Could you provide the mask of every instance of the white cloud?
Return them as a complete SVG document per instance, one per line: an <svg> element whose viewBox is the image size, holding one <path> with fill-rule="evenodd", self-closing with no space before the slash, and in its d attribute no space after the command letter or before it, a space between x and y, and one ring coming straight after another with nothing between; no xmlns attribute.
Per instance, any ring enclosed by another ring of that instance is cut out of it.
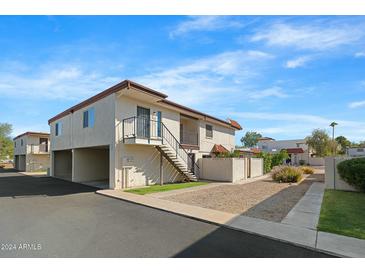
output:
<svg viewBox="0 0 365 274"><path fill-rule="evenodd" d="M289 96L284 92L282 90L280 87L273 87L271 88L270 88L258 91L252 92L248 94L248 97L253 100L257 100L265 98L275 98L273 97L280 98L285 98Z"/></svg>
<svg viewBox="0 0 365 274"><path fill-rule="evenodd" d="M187 20L182 22L175 27L175 29L170 32L170 37L173 38L177 36L186 34L190 32L199 31L214 31L223 29L234 28L240 28L244 26L244 23L237 20L232 17L226 16L192 16Z"/></svg>
<svg viewBox="0 0 365 274"><path fill-rule="evenodd" d="M350 44L358 40L364 36L364 31L362 26L358 25L358 26L343 24L336 24L328 22L322 22L318 23L298 25L294 25L282 23L277 23L258 31L258 32L251 37L251 41L265 41L268 45L275 46L289 46L301 49L317 50L320 51L329 49L344 45Z"/></svg>
<svg viewBox="0 0 365 274"><path fill-rule="evenodd" d="M211 96L220 96L219 99L226 98L231 94L237 92L244 92L243 87L248 80L260 75L259 72L265 62L274 57L266 53L259 51L240 51L234 51L226 52L208 57L194 60L186 64L163 70L158 70L149 74L134 78L138 81L159 90L166 92L172 100L176 99L181 103L196 105L204 101L215 99Z"/></svg>
<svg viewBox="0 0 365 274"><path fill-rule="evenodd" d="M246 130L253 130L263 133L261 134L271 135L280 134L280 136L285 136L285 138L303 138L310 134L312 130L318 128L330 130L329 124L335 120L338 124L336 131L336 136L343 135L355 141L364 140L365 132L365 122L337 119L336 117L328 118L320 116L308 114L282 113L260 112L230 112L229 115L240 123L244 125L249 121L263 120L264 121L270 121L270 127L253 127Z"/></svg>
<svg viewBox="0 0 365 274"><path fill-rule="evenodd" d="M360 58L365 57L365 52L357 52L357 54L356 52L354 56L357 58Z"/></svg>
<svg viewBox="0 0 365 274"><path fill-rule="evenodd" d="M0 71L0 95L10 97L18 97L26 96L30 100L42 100L49 99L53 100L62 99L68 100L81 99L92 95L114 84L121 80L115 77L110 77L97 72L87 70L82 68L81 66L69 65L47 64L48 65L41 66L39 70L29 71L24 72L20 70L5 70Z"/></svg>
<svg viewBox="0 0 365 274"><path fill-rule="evenodd" d="M306 63L313 59L309 56L300 56L300 57L290 60L289 60L285 63L285 67L288 68L293 68L302 67L306 65Z"/></svg>
<svg viewBox="0 0 365 274"><path fill-rule="evenodd" d="M351 102L349 105L349 107L353 109L356 108L365 107L365 100L363 101L359 101Z"/></svg>

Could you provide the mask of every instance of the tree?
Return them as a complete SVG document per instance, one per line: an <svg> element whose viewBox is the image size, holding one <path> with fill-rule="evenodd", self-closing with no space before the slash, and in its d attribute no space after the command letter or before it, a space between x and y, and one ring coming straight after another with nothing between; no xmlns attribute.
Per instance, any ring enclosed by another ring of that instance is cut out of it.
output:
<svg viewBox="0 0 365 274"><path fill-rule="evenodd" d="M320 157L322 157L330 155L332 146L333 144L329 136L325 130L318 129L314 129L316 130L313 130L311 135L305 138L306 142L307 145L314 150L316 155Z"/></svg>
<svg viewBox="0 0 365 274"><path fill-rule="evenodd" d="M0 160L6 159L8 157L12 158L14 149L13 146L13 142L10 136L10 135L12 131L12 125L7 123L0 123Z"/></svg>
<svg viewBox="0 0 365 274"><path fill-rule="evenodd" d="M339 153L342 154L346 154L346 148L351 146L351 142L345 137L343 136L339 136L335 138L335 140L340 147L339 148Z"/></svg>
<svg viewBox="0 0 365 274"><path fill-rule="evenodd" d="M286 150L282 150L278 153L276 153L272 155L272 163L271 167L276 167L274 166L282 165L284 161L285 160L289 158L289 156Z"/></svg>
<svg viewBox="0 0 365 274"><path fill-rule="evenodd" d="M247 132L246 132L245 136L242 137L240 141L246 147L253 147L258 143L258 139L262 137L263 136L259 133L253 131L249 131Z"/></svg>

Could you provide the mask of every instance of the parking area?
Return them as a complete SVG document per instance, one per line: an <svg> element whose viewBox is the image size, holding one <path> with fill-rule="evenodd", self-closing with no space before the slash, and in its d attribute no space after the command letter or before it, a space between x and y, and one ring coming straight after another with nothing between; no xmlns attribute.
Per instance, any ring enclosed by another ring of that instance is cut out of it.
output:
<svg viewBox="0 0 365 274"><path fill-rule="evenodd" d="M138 205L105 197L95 194L96 188L47 177L25 176L15 172L3 171L0 175L0 242L5 248L14 245L16 249L1 248L0 257L327 257L326 254L266 238L225 228ZM24 245L29 248L18 249Z"/></svg>

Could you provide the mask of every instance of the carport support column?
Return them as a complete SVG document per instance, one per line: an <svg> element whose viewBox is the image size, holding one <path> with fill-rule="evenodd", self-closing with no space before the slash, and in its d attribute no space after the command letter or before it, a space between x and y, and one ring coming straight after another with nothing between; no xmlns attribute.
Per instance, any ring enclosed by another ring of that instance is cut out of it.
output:
<svg viewBox="0 0 365 274"><path fill-rule="evenodd" d="M53 177L54 175L54 151L51 151L50 154L50 173L49 175Z"/></svg>
<svg viewBox="0 0 365 274"><path fill-rule="evenodd" d="M76 173L75 158L75 149L73 149L71 150L72 156L72 176L71 181L74 182L75 182Z"/></svg>
<svg viewBox="0 0 365 274"><path fill-rule="evenodd" d="M110 145L109 148L109 188L112 189L121 189L121 184L119 166L120 166L119 161L118 154L116 151L118 148L114 145Z"/></svg>

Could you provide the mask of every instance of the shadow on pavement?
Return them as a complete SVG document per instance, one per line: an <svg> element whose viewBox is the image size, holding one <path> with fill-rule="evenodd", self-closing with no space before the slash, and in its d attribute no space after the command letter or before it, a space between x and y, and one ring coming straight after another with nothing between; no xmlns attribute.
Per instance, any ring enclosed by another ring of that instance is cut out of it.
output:
<svg viewBox="0 0 365 274"><path fill-rule="evenodd" d="M222 227L217 229L172 257L193 258L217 258L221 257L230 258L311 258L333 258L334 256L324 253L275 240L264 237Z"/></svg>
<svg viewBox="0 0 365 274"><path fill-rule="evenodd" d="M11 197L15 198L25 196L56 196L89 192L95 192L98 188L70 182L50 177L42 176L29 176L18 173L12 169L0 169L0 197Z"/></svg>

